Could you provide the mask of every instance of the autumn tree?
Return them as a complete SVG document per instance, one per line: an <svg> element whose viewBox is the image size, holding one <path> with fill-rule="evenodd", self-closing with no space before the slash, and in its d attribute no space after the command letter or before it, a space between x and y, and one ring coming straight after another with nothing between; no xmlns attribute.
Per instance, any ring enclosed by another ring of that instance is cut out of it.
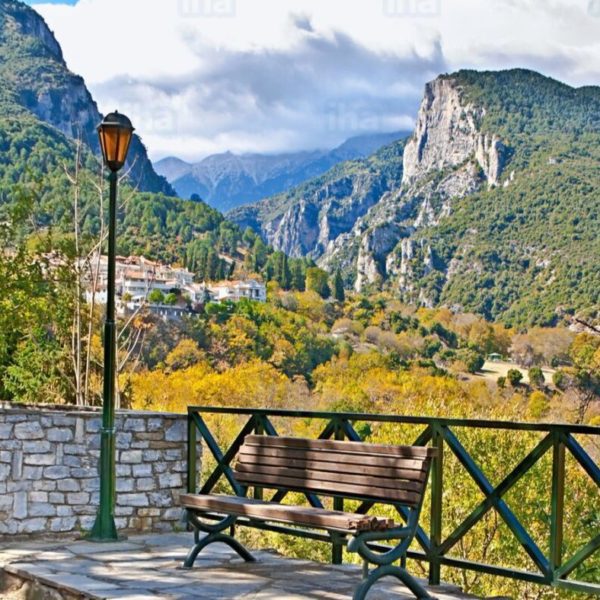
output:
<svg viewBox="0 0 600 600"><path fill-rule="evenodd" d="M329 286L329 280L327 272L317 267L311 267L306 270L306 289L315 292L324 299L329 298L331 294L331 290Z"/></svg>

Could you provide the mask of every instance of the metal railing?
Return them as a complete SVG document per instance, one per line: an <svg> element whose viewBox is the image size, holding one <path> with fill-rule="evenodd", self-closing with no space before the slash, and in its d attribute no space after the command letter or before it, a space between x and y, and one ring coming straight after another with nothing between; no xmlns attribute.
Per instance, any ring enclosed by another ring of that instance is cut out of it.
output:
<svg viewBox="0 0 600 600"><path fill-rule="evenodd" d="M430 489L431 498L428 532L420 527L416 537L421 550L409 550L408 557L429 562L429 583L439 584L442 565L592 594L600 594L600 582L569 579L570 575L600 548L600 532L594 524L589 541L578 546L576 551L565 557L563 540L565 511L565 490L568 485L566 464L567 450L589 478L599 493L594 497L600 514L600 468L574 435L589 435L600 444L600 427L563 424L540 424L373 414L205 407L189 407L188 412L188 460L187 481L188 493L212 493L223 476L236 494L243 495L242 486L236 481L231 465L246 435L253 433L277 436L272 420L324 420L325 424L318 437L322 439L333 438L340 440L362 441L355 424L381 423L424 427L411 445L431 445L438 448L438 457L432 466ZM536 570L519 569L452 556L451 551L491 510L495 510L534 565ZM459 429L468 431L485 430L527 432L541 436L535 445L496 486L491 483L490 478L461 442ZM547 453L551 453L552 469L547 547L543 550L528 531L527 524L518 518L505 499L506 494L531 471ZM470 480L475 483L484 499L446 536L443 532L444 519L443 504L444 494L453 492L447 489L444 464L451 456L455 457ZM228 449L222 450L206 422L205 415L236 415L246 421ZM277 525L241 519L240 524L276 532L298 535L332 543L332 562L341 563L343 542L339 537ZM216 461L216 466L202 484L198 487L197 446L200 439ZM366 513L375 505L366 499L355 512ZM344 497L333 497L333 508L344 511ZM281 502L287 494L286 490L275 491L270 501ZM322 506L321 499L310 493L306 499L314 506ZM399 514L404 515L404 506L393 504Z"/></svg>

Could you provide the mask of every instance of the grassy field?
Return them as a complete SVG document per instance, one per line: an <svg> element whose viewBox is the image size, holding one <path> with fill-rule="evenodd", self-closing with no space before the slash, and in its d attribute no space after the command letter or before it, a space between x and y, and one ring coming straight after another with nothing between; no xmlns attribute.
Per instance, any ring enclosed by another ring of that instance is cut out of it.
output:
<svg viewBox="0 0 600 600"><path fill-rule="evenodd" d="M501 376L506 376L508 371L511 369L518 369L523 375L522 383L529 383L528 370L519 366L514 363L501 361L486 361L481 371L473 377L484 377L484 378L495 382ZM552 384L552 377L555 371L554 369L547 367L543 367L542 369L546 383L548 384Z"/></svg>

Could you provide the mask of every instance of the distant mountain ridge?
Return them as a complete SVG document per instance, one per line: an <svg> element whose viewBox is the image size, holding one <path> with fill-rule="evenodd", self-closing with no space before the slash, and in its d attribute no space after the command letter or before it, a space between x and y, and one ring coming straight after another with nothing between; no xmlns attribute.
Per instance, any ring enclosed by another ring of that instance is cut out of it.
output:
<svg viewBox="0 0 600 600"><path fill-rule="evenodd" d="M268 243L292 256L309 256L331 272L340 268L348 284L361 293L385 288L407 302L428 306L444 305L477 312L491 319L504 318L506 322L553 323L558 309L576 310L600 304L600 88L591 86L576 89L532 71L517 69L494 72L463 71L441 76L427 84L413 135L405 142L396 142L365 159L340 163L326 173L284 193L229 212L228 217L242 227L252 226Z"/></svg>
<svg viewBox="0 0 600 600"><path fill-rule="evenodd" d="M224 212L277 193L283 192L307 180L320 175L339 162L367 157L381 147L393 141L407 136L409 132L393 132L360 135L349 139L339 146L329 151L319 150L270 155L260 154L248 154L238 155L228 152L209 156L195 164L188 163L176 157L168 157L155 163L155 169L171 183L180 197L189 198L196 194L213 207Z"/></svg>
<svg viewBox="0 0 600 600"><path fill-rule="evenodd" d="M2 0L0 4L0 96L3 106L3 115L30 113L72 139L80 138L94 154L99 155L99 144L96 129L102 118L95 102L81 77L72 73L67 67L59 44L42 17L30 7L16 0ZM146 149L138 136L134 134L126 167L131 181L140 191L160 192L173 195L174 191L166 180L156 173L147 155Z"/></svg>

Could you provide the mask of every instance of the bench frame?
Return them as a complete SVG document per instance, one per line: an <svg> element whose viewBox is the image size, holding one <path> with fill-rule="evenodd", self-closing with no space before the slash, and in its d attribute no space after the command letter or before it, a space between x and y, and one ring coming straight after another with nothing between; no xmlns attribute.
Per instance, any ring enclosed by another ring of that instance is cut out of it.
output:
<svg viewBox="0 0 600 600"><path fill-rule="evenodd" d="M364 600L371 587L380 579L386 576L395 576L419 599L433 600L426 590L406 569L406 553L417 531L427 480L435 450L430 448L426 469L426 476L419 502L415 505L406 507L406 525L399 527L395 527L377 531L355 531L325 528L333 542L347 545L347 551L357 553L363 560L362 581L355 589L353 600ZM199 553L210 544L220 542L227 544L246 562L255 562L255 558L234 536L236 523L240 515L223 513L227 516L217 516L215 512L195 507L186 506L187 520L194 530L194 544L184 562L184 568L192 568ZM249 524L271 521L277 522L277 519L245 517ZM239 497L246 498L250 485L241 485ZM214 523L206 523L201 517L221 519ZM397 541L393 546L379 546L377 542L392 542ZM376 565L374 569L369 569L370 564ZM400 561L400 565L394 565L395 561ZM201 532L206 533L204 537L200 537ZM223 532L229 528L229 534ZM329 492L323 494L333 496ZM386 502L379 499L379 503Z"/></svg>

